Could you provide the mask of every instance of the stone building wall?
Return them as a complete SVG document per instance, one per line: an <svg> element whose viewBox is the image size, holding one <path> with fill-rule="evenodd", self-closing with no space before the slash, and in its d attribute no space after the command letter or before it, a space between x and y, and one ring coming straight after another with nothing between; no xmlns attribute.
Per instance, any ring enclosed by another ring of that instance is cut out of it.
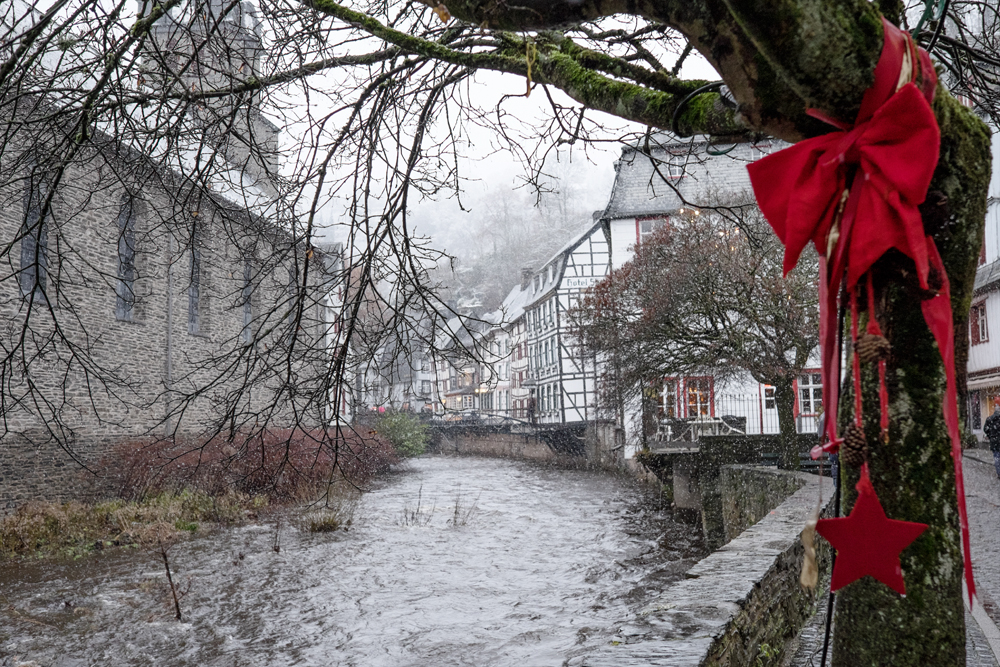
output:
<svg viewBox="0 0 1000 667"><path fill-rule="evenodd" d="M7 149L0 164L0 236L9 246L0 256L0 376L3 380L0 431L0 507L39 497L65 499L77 493L87 481L78 474L121 441L169 436L195 440L230 416L230 422L248 426L261 423L289 426L294 402L297 422L307 426L321 425L325 406L316 388L326 367L325 318L320 300L328 280L311 248L286 242L286 235L223 199L185 186L177 175L147 167L140 157L117 155L112 144L83 151L67 169L53 195L47 228L47 271L45 295L36 292L33 303L22 292L19 277L29 171L45 162ZM120 230L118 218L124 195L135 203L135 303L130 319L116 315ZM289 267L296 267L299 278L308 260L312 267L291 365L280 363L289 349L292 305ZM188 332L192 236L195 228L200 255L199 330ZM244 257L253 256L253 345L243 341Z"/></svg>

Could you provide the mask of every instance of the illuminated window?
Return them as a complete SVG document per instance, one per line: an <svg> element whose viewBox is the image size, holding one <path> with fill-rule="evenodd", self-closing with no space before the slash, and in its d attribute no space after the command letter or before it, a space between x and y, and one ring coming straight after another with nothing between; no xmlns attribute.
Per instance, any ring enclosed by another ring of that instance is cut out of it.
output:
<svg viewBox="0 0 1000 667"><path fill-rule="evenodd" d="M711 378L688 378L686 382L687 417L709 416L712 412L711 408L712 394Z"/></svg>

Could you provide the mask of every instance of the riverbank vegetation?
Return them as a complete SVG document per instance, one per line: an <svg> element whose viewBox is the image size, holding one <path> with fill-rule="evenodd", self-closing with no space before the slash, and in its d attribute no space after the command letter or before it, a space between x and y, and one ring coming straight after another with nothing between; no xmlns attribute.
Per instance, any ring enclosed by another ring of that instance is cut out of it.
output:
<svg viewBox="0 0 1000 667"><path fill-rule="evenodd" d="M203 531L210 526L229 525L257 516L270 507L269 497L263 495L251 496L234 492L212 495L202 491L185 489L178 492L165 492L136 500L113 499L95 503L78 502L58 503L36 501L27 503L4 516L0 522L0 561L21 557L69 556L74 558L108 548L150 545L188 533Z"/></svg>
<svg viewBox="0 0 1000 667"><path fill-rule="evenodd" d="M309 431L272 431L244 440L215 438L197 445L175 441L125 442L97 464L92 496L101 500L61 503L32 501L0 516L0 561L16 558L64 556L75 558L108 548L149 546L190 534L249 521L263 520L267 514L297 507L307 508L299 527L312 532L327 532L350 526L359 487L401 460L391 442L374 432L342 434L337 440Z"/></svg>
<svg viewBox="0 0 1000 667"><path fill-rule="evenodd" d="M374 424L374 430L381 437L386 439L393 447L399 456L405 458L419 456L425 453L427 445L429 441L428 426L412 413L403 411L390 411L381 415Z"/></svg>

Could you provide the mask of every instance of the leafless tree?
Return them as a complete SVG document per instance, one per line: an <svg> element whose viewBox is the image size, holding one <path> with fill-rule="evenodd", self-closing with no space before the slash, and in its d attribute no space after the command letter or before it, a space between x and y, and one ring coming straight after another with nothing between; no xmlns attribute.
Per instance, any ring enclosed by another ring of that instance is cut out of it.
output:
<svg viewBox="0 0 1000 667"><path fill-rule="evenodd" d="M996 5L955 0L942 15L916 25L923 5L861 0L655 0L643 3L530 0L516 5L478 0L418 3L263 0L256 6L234 0L171 0L155 3L56 0L30 13L21 1L0 5L0 165L5 217L3 292L2 412L6 434L57 439L73 452L75 420L87 413L104 426L173 433L191 418L205 434L222 433L287 418L304 426L330 418L364 313L379 309L393 325L407 327L406 307L441 311L425 269L440 258L411 235L408 213L422 196L462 188L458 164L472 127L488 126L502 145L527 161L530 180L556 147L620 139L610 116L680 134L709 133L715 143L764 132L791 142L828 131L807 109L850 121L871 81L882 43L880 12L895 24L910 25L947 71L944 83L996 121ZM838 623L835 664L960 664L964 655L954 494L945 491L915 503L912 488L952 489L937 383L912 384L941 369L923 323L910 323L913 294L893 285L900 268L891 262L878 268L891 342L906 354L888 364L899 448L890 461L873 458L872 473L889 514L928 523L935 547L904 556L911 593L901 602L859 583L841 598L850 622ZM960 365L964 363L966 313L982 232L988 174L988 132L972 111L941 89L934 104L942 134L942 154L923 221L939 245L951 280ZM174 312L157 298L199 299L202 289L235 312L250 303L252 346L241 342L242 326L169 343L191 362L173 376L153 363L115 357L115 334L99 327L85 294L121 299L124 310ZM340 273L347 296L335 317L320 317L314 290L319 283L318 222L331 205L344 240ZM511 96L482 108L475 99L475 78L488 69L523 79L525 95L543 99L548 118L525 125L510 109ZM723 77L727 89L678 78L683 62L697 50ZM112 227L112 262L99 262L107 248L76 233L86 218L123 221ZM209 242L252 255L251 280L244 281L231 260L199 251ZM150 203L133 231L121 195ZM154 424L132 424L151 405L162 409ZM142 279L176 289L144 293ZM310 317L327 328L308 335ZM200 400L214 405L195 421ZM146 259L143 248L166 248ZM279 140L268 117L284 130Z"/></svg>

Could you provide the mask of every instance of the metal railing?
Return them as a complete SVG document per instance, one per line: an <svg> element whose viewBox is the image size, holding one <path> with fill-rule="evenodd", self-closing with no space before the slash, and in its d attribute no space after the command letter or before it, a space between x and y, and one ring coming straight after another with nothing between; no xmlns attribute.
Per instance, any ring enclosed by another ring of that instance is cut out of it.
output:
<svg viewBox="0 0 1000 667"><path fill-rule="evenodd" d="M749 394L719 394L714 397L714 411L695 416L660 419L654 439L661 441L696 440L702 435L720 435L742 433L751 435L768 434L776 434L780 432L778 413L774 400L761 396ZM796 417L796 433L815 433L817 429L817 415L807 415L801 414Z"/></svg>

